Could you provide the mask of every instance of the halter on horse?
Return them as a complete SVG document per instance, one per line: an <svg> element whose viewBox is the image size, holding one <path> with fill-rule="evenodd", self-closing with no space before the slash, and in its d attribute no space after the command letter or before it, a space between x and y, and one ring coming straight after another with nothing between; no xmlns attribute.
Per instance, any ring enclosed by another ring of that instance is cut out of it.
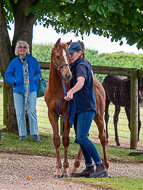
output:
<svg viewBox="0 0 143 190"><path fill-rule="evenodd" d="M55 146L56 152L56 171L54 176L55 178L68 177L68 172L67 170L69 166L67 155L69 143L69 138L70 126L69 122L70 116L70 111L65 118L64 116L64 130L62 140L64 148L64 155L63 172L61 172L62 166L60 152L60 141L58 121L59 117L57 111L57 105L59 100L63 95L64 97L64 92L62 84L62 77L65 82L65 88L67 92L70 88L70 80L72 76L68 63L69 59L69 55L67 51L67 47L70 45L71 41L64 44L60 43L60 39L58 39L52 51L51 56L50 68L49 77L49 81L47 85L44 97L47 104L48 110L48 116L53 129L53 141ZM106 147L107 142L106 141L106 133L104 129L104 123L103 119L105 103L105 94L104 90L102 86L96 78L94 78L94 83L96 99L97 113L94 118L94 120L96 123L98 127L100 140L103 147L104 159L104 163L107 169L108 169L109 165L107 158ZM80 149L74 164L74 166L70 173L73 173L77 171L75 170L79 167L82 155L82 153L81 149ZM63 116L67 113L67 101L62 101L64 102L60 105L59 112L60 115Z"/></svg>

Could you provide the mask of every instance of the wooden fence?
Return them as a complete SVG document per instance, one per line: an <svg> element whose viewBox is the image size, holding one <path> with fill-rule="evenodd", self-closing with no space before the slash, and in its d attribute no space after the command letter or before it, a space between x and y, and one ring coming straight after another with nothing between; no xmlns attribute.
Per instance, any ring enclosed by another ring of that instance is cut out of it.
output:
<svg viewBox="0 0 143 190"><path fill-rule="evenodd" d="M127 76L131 78L131 119L130 124L131 122L130 131L130 149L137 149L138 129L138 78L143 78L143 70L134 68L128 68L110 67L98 66L92 65L92 69L94 74L104 74L108 75L108 74L112 75L116 75ZM3 86L3 95L4 99L3 104L3 121L5 125L6 123L7 115L7 111L6 107L7 100L6 95L5 86ZM40 68L43 69L49 70L50 68L50 62L39 62Z"/></svg>

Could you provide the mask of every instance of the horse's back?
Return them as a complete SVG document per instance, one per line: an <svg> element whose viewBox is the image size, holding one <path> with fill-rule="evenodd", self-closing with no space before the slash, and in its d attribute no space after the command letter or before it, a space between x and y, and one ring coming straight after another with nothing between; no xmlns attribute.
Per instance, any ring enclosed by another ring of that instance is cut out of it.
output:
<svg viewBox="0 0 143 190"><path fill-rule="evenodd" d="M130 104L130 78L126 77L125 79L123 76L111 75L107 75L104 79L102 83L103 86L105 90L106 95L106 99L107 99L113 103L115 105L117 105L125 107L125 106Z"/></svg>
<svg viewBox="0 0 143 190"><path fill-rule="evenodd" d="M107 86L110 86L111 89L113 84L113 86L117 85L115 86L120 85L121 85L122 81L126 79L122 76L114 75L107 75L103 80L102 84L105 90Z"/></svg>
<svg viewBox="0 0 143 190"><path fill-rule="evenodd" d="M95 76L94 78L93 76L93 82L94 86L95 96L98 97L98 95L103 96L101 97L105 98L105 91L102 85Z"/></svg>
<svg viewBox="0 0 143 190"><path fill-rule="evenodd" d="M96 113L95 118L98 118L103 119L105 108L105 91L102 85L98 80L97 78L93 77L93 81L95 94L96 100Z"/></svg>

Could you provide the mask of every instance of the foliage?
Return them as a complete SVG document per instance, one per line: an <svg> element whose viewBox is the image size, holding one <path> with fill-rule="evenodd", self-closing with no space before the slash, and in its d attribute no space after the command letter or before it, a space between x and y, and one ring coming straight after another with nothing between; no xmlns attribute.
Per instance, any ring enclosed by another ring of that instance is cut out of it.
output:
<svg viewBox="0 0 143 190"><path fill-rule="evenodd" d="M128 45L132 45L136 43L138 48L143 48L143 33L142 29L143 25L143 16L142 12L143 8L142 0L93 0L77 0L73 1L71 0L67 0L59 1L61 0L56 0L56 4L53 0L46 1L48 0L41 0L39 1L35 0L33 5L30 9L26 11L26 17L31 13L38 19L35 24L39 23L46 27L52 26L58 32L66 33L71 31L76 33L76 35L83 35L84 33L89 34L92 32L98 35L102 35L108 38L112 35L112 41L116 41L121 40L120 45L122 45L122 37L126 37ZM3 6L7 27L9 27L9 23L14 21L13 12L11 4L13 3L15 4L20 3L16 0L13 2L12 0L4 0L4 4Z"/></svg>
<svg viewBox="0 0 143 190"><path fill-rule="evenodd" d="M33 44L32 47L32 53L35 58L40 62L50 62L51 58L51 53L53 46L51 45L44 45L40 44L40 45Z"/></svg>
<svg viewBox="0 0 143 190"><path fill-rule="evenodd" d="M108 38L112 35L112 41L116 41L121 40L120 45L122 45L122 37L126 37L128 45L132 45L136 43L138 48L143 48L143 33L142 29L143 25L143 16L142 12L143 8L142 0L130 0L132 1L126 0L74 0L76 1L68 0L61 1L57 0L56 4L52 1L41 0L36 6L31 8L26 14L28 15L30 12L38 17L38 21L45 27L52 25L58 33L60 32L64 33L71 32L75 32L77 36L79 34L83 35L84 33L88 34L93 33L98 35L102 35Z"/></svg>
<svg viewBox="0 0 143 190"><path fill-rule="evenodd" d="M94 50L86 49L85 52L85 56L88 61L93 65L105 66L116 67L133 68L140 68L142 67L143 59L143 54L135 55L137 54L131 53L118 52L114 53L106 53L98 54L98 51ZM33 51L33 55L40 63L40 61L43 62L43 61L50 62L51 58L52 45L45 45L39 44L41 45L34 45L34 43L32 47Z"/></svg>
<svg viewBox="0 0 143 190"><path fill-rule="evenodd" d="M85 52L85 56L88 61L93 65L106 66L113 67L117 67L132 68L136 68L140 69L142 67L143 59L143 54L135 55L137 54L131 53L118 52L114 53L106 53L98 54L98 51L94 50L86 49ZM44 45L40 44L42 45L33 45L33 56L37 58L38 61L45 61L50 62L51 56L52 45ZM95 76L101 83L105 75L101 74L95 74ZM44 71L41 72L44 73ZM45 74L44 75L45 77Z"/></svg>
<svg viewBox="0 0 143 190"><path fill-rule="evenodd" d="M0 75L0 79L3 79L1 75L1 72Z"/></svg>

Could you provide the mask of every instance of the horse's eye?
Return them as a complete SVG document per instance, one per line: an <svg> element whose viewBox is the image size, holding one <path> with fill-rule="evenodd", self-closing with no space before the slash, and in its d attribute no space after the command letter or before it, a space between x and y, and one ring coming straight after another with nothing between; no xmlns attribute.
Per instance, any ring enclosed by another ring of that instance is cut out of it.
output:
<svg viewBox="0 0 143 190"><path fill-rule="evenodd" d="M57 54L56 58L59 59L60 58Z"/></svg>

